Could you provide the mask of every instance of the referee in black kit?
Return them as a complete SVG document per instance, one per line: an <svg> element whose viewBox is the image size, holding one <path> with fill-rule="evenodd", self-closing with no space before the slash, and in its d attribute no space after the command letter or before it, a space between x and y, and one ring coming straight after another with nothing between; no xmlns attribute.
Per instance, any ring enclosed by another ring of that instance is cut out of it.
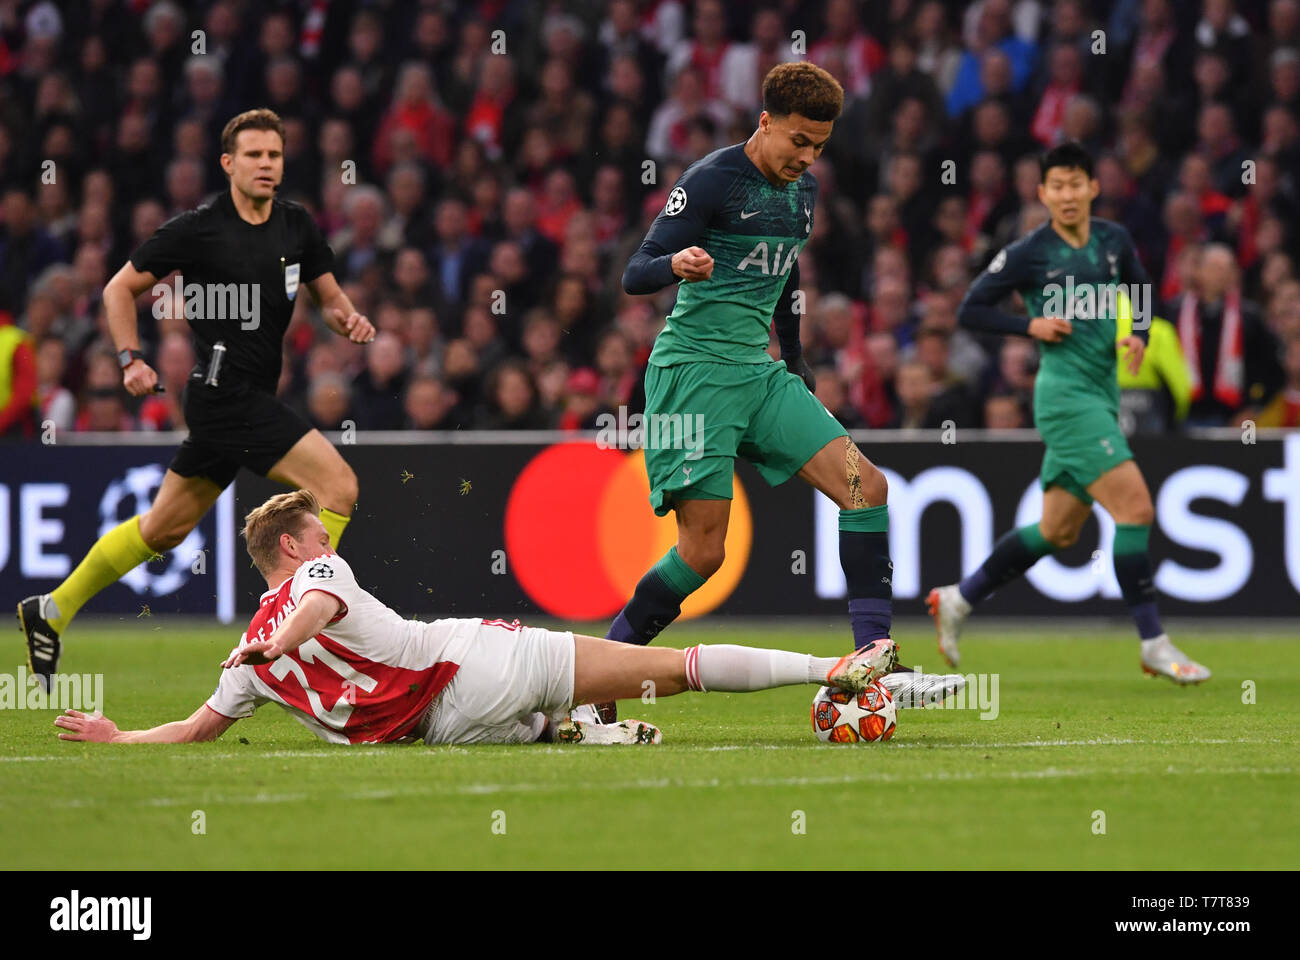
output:
<svg viewBox="0 0 1300 960"><path fill-rule="evenodd" d="M51 593L23 599L17 608L33 670L47 690L61 653L60 634L88 599L149 558L181 543L243 467L292 487L310 489L322 504L321 519L335 548L350 518L358 494L356 475L330 442L274 396L281 369L282 344L300 284L309 288L331 330L361 344L375 338L374 326L355 310L333 275L333 253L305 207L274 197L283 176L284 125L276 113L258 108L235 116L223 129L221 164L231 188L198 209L175 216L144 242L104 289L103 299L127 390L136 397L153 392L159 378L140 353L134 300L175 270L184 276L184 297L176 308L184 310L196 285L204 300L190 320L197 363L185 390L183 406L189 433L172 461L150 509L122 523L99 539L71 575Z"/></svg>

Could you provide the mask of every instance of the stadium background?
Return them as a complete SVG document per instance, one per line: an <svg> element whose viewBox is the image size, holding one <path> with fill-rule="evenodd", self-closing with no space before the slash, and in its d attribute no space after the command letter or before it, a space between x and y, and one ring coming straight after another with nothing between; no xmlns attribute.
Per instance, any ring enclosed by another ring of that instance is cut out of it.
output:
<svg viewBox="0 0 1300 960"><path fill-rule="evenodd" d="M823 402L858 435L867 455L910 481L945 465L969 471L991 496L994 533L1012 523L1041 449L1030 428L1035 354L1028 341L978 336L955 328L956 307L969 282L1000 247L1042 222L1034 153L1069 136L1096 151L1102 194L1093 211L1127 225L1158 290L1161 316L1176 320L1178 297L1206 282L1194 254L1209 242L1231 247L1246 320L1247 392L1235 406L1191 394L1177 337L1167 340L1169 372L1125 392L1126 420L1154 493L1182 470L1200 471L1194 509L1160 501L1155 557L1242 582L1232 594L1164 598L1174 612L1290 613L1300 592L1300 509L1289 506L1300 449L1276 429L1300 425L1300 290L1294 210L1300 148L1300 13L1295 2L1070 2L580 2L197 4L95 2L0 3L0 333L0 435L0 568L4 603L51 587L107 524L143 508L184 427L178 402L192 359L185 321L139 301L141 344L169 391L140 405L123 392L99 296L105 281L161 222L223 188L217 134L232 114L269 105L288 123L284 195L311 207L336 253L336 277L381 333L366 349L329 334L304 296L288 334L280 393L334 439L362 477L360 508L343 550L399 610L608 616L596 600L566 607L569 586L531 587L510 538L552 548L554 580L612 593L658 536L644 503L626 492L579 537L560 527L512 534L508 520L521 469L559 440L589 440L602 412L640 410L643 364L674 293L630 298L617 282L627 259L686 163L753 130L762 75L775 62L805 56L830 69L846 87L845 113L816 172L822 188L813 234L800 260L807 299L803 338ZM816 497L801 486L769 491L743 467L739 477L760 520L720 612L765 614L841 610L818 558ZM245 474L192 540L99 597L87 613L247 611L257 592L233 535L236 517L271 486ZM921 586L966 570L983 539L961 507L938 506L916 525ZM1062 562L1098 575L1073 610L1122 612L1090 550L1108 547L1093 528ZM1051 590L1026 582L1004 592L989 608L1005 614L1058 611ZM587 506L571 473L556 472L538 502L574 502L557 517L577 524ZM409 546L457 572L433 594Z"/></svg>

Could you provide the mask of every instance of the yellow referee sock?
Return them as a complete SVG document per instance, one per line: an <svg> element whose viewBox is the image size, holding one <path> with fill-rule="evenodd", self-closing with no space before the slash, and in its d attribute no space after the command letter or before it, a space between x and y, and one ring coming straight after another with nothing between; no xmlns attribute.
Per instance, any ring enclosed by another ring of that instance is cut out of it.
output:
<svg viewBox="0 0 1300 960"><path fill-rule="evenodd" d="M319 515L321 521L329 536L331 549L337 551L338 544L344 531L350 520L350 516L343 516L327 508L322 508Z"/></svg>
<svg viewBox="0 0 1300 960"><path fill-rule="evenodd" d="M144 542L139 529L139 514L122 523L100 538L73 572L52 592L51 597L57 609L57 616L49 620L52 627L61 633L83 605L99 592L152 556L155 552Z"/></svg>

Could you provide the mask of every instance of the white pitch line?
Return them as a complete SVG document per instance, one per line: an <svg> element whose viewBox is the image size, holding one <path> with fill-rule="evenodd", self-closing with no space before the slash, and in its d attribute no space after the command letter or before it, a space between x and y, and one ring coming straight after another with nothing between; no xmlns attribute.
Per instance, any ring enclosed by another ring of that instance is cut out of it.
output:
<svg viewBox="0 0 1300 960"><path fill-rule="evenodd" d="M1131 776L1134 771L1121 769L1076 769L1048 767L1038 770L973 772L934 772L904 775L877 772L835 776L727 779L649 778L617 782L561 783L477 783L352 791L333 793L322 799L350 801L439 796L479 796L503 794L534 794L587 792L617 792L671 789L712 789L794 787L813 787L860 784L894 784L1064 779L1086 777ZM158 797L137 801L133 806L156 807L185 807L197 804L267 805L306 802L316 798L304 793L271 793L260 791L250 795L207 794L199 792L188 798ZM1244 774L1274 776L1296 774L1293 767L1178 768L1170 766L1161 776L1233 775ZM60 808L79 808L109 806L107 801L84 797L50 801L45 806Z"/></svg>
<svg viewBox="0 0 1300 960"><path fill-rule="evenodd" d="M909 749L1001 749L1080 746L1275 744L1293 742L1277 738L1194 738L1172 739L1101 738L1078 740L1040 740L1009 742L989 742L973 741L954 743L914 740L890 743L884 750ZM346 751L318 749L314 750L245 751L214 753L180 751L172 754L170 758L177 761L244 759L332 759L340 756L367 757L395 755L395 745L352 747ZM723 752L755 749L768 750L812 750L812 744L734 745L676 745L667 743L675 753L702 752ZM63 761L74 762L101 758L79 754L39 755L0 757L0 763ZM526 745L530 752L565 755L575 754L572 746L551 746ZM440 746L429 756L442 756L452 752L472 755L472 748L461 746Z"/></svg>

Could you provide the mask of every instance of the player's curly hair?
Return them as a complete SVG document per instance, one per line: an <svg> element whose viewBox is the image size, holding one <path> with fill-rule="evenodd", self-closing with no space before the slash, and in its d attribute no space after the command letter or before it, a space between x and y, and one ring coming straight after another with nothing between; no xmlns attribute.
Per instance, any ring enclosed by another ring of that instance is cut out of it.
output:
<svg viewBox="0 0 1300 960"><path fill-rule="evenodd" d="M304 522L310 516L317 516L320 511L319 501L310 490L301 489L273 496L247 514L243 531L248 553L259 570L265 574L276 568L278 557L278 546L281 535L287 533L300 540Z"/></svg>
<svg viewBox="0 0 1300 960"><path fill-rule="evenodd" d="M237 133L247 130L267 130L277 132L283 144L286 138L286 129L283 121L276 112L267 108L257 108L242 112L231 119L224 127L221 136L221 152L233 155L235 152Z"/></svg>
<svg viewBox="0 0 1300 960"><path fill-rule="evenodd" d="M814 121L824 122L836 120L842 111L844 93L841 84L827 71L810 62L785 62L773 67L765 77L762 87L763 109L775 118L797 114Z"/></svg>

